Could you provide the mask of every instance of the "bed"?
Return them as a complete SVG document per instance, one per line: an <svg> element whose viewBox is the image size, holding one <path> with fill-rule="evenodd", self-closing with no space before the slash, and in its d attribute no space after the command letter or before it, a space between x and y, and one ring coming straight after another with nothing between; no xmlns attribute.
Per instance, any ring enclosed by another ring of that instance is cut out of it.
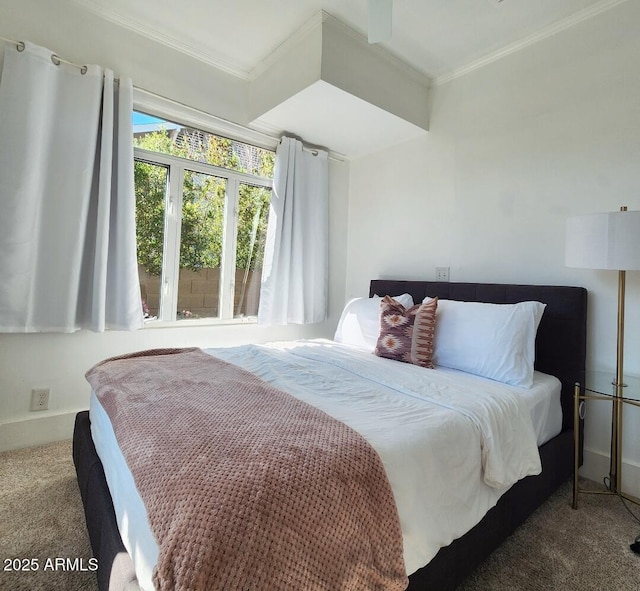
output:
<svg viewBox="0 0 640 591"><path fill-rule="evenodd" d="M539 449L542 471L539 475L524 477L495 499L488 498L486 504L491 507L477 524L438 551L424 567L416 568L410 557L405 562L413 564L409 571L409 590L432 589L446 590L453 589L572 473L573 433L571 406L574 383L583 380L586 348L586 291L581 288L567 287L373 280L370 287L370 297L379 294L410 294L414 302L421 302L426 297L437 297L441 300L503 304L536 301L546 303L535 341L536 370L559 379L559 403L563 412L552 435L536 433L538 441L543 442ZM85 412L78 415L74 435L74 457L89 532L94 553L99 561L98 579L101 590L137 588L137 577L133 562L122 541L104 469L94 445L89 414ZM305 355L316 354L307 347ZM98 421L99 416L94 409L93 418ZM107 473L115 468L107 466Z"/></svg>

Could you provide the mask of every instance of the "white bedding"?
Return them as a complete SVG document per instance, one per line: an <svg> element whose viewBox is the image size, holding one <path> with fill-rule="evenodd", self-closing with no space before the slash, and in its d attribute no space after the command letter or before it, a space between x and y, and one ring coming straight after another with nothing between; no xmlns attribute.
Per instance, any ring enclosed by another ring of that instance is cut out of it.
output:
<svg viewBox="0 0 640 591"><path fill-rule="evenodd" d="M432 370L385 359L330 341L299 341L265 346L248 345L240 347L206 350L211 354L248 369L279 388L323 410L360 432L374 447L382 459L394 493L403 532L405 566L408 574L427 564L438 550L473 527L516 480L540 470L537 447L561 431L560 384L556 378L536 372L533 387L527 390L444 368ZM93 393L90 408L92 436L104 467L123 541L132 557L141 588L152 591L151 575L157 556L157 546L147 523L146 512L116 441L108 417Z"/></svg>

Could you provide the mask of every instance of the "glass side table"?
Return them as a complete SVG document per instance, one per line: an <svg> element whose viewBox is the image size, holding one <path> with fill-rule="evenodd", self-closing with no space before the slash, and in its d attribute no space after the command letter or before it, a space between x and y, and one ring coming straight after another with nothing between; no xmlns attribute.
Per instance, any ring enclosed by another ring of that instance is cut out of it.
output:
<svg viewBox="0 0 640 591"><path fill-rule="evenodd" d="M573 486L573 508L578 509L578 493L619 495L636 504L640 504L640 499L622 492L622 424L623 410L626 405L640 406L640 377L632 376L625 376L621 385L616 385L616 377L614 373L604 372L587 372L585 378L585 384L576 383L574 390L574 463ZM605 490L590 490L580 489L578 483L580 428L580 419L584 418L585 400L598 400L610 402L612 406L612 419L609 485Z"/></svg>

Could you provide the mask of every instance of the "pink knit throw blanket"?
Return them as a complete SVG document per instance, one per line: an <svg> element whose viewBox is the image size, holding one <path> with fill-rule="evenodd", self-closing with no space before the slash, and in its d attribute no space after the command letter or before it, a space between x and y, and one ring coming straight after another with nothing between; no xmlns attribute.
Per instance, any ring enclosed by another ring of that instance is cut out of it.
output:
<svg viewBox="0 0 640 591"><path fill-rule="evenodd" d="M158 590L244 591L346 591L403 590L407 586L400 527L392 492L378 454L357 432L323 412L266 383L253 374L195 348L146 351L102 361L86 374L112 424L119 444L147 510L151 529L158 543L159 556L153 579Z"/></svg>

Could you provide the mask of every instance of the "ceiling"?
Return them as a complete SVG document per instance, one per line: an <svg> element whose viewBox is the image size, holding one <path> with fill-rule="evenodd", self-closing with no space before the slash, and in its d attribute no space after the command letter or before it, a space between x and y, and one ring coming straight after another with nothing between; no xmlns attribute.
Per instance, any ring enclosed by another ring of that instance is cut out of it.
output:
<svg viewBox="0 0 640 591"><path fill-rule="evenodd" d="M427 108L426 88L448 81L538 41L622 3L627 0L393 0L392 39L376 46L367 45L368 0L143 0L70 0L106 20L163 44L246 81L248 87L258 83L275 61L288 53L298 60L299 39L305 38L320 20L338 23L360 40L369 54L388 55L401 72L405 63L423 89L414 97ZM298 88L275 104L239 123L273 137L292 132L309 143L325 147L339 157L354 158L425 134L429 124L413 124L403 113L373 99L372 95L354 92L348 87L325 83L322 75L306 88ZM357 60L356 53L342 45L340 51L349 52L351 59L345 72L351 72ZM273 88L282 89L282 77L272 79ZM408 102L410 93L402 89L403 104ZM305 63L301 72L311 72L314 68ZM342 67L347 63L338 56L338 65ZM288 70L290 83L296 76Z"/></svg>
<svg viewBox="0 0 640 591"><path fill-rule="evenodd" d="M178 3L170 0L72 0L105 18L169 45L243 78L250 78L252 70L318 12L324 10L366 36L368 21L368 0L186 0ZM441 79L485 62L492 55L500 55L620 3L625 0L394 0L392 39L380 45L431 79Z"/></svg>

